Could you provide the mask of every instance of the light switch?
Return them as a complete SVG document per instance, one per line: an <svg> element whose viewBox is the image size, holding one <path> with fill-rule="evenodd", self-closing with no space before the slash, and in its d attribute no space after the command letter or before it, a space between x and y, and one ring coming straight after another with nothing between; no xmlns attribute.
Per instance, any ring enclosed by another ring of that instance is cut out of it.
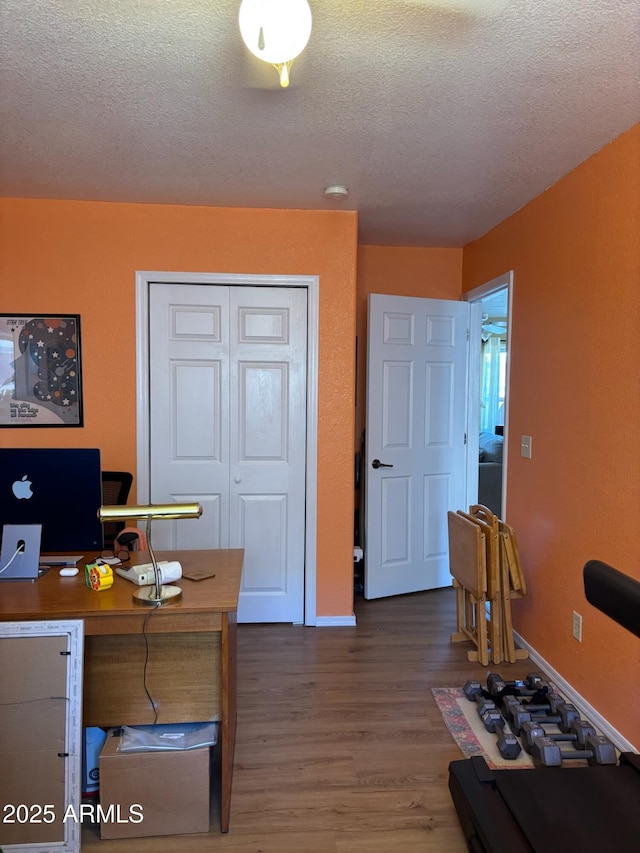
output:
<svg viewBox="0 0 640 853"><path fill-rule="evenodd" d="M522 457L531 459L532 453L532 437L527 435L521 435L521 445L520 452Z"/></svg>

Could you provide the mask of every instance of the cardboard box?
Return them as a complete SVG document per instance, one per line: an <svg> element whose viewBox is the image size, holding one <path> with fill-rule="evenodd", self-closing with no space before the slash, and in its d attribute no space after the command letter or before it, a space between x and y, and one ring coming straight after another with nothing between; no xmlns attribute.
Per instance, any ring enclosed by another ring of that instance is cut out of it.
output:
<svg viewBox="0 0 640 853"><path fill-rule="evenodd" d="M99 759L102 748L106 739L106 732L102 728L94 727L86 727L84 731L82 761L82 794L85 796L93 794L97 792L99 787Z"/></svg>
<svg viewBox="0 0 640 853"><path fill-rule="evenodd" d="M149 752L117 752L121 738L114 729L109 734L100 755L100 838L109 839L208 832L210 827L210 746L186 750L157 750Z"/></svg>

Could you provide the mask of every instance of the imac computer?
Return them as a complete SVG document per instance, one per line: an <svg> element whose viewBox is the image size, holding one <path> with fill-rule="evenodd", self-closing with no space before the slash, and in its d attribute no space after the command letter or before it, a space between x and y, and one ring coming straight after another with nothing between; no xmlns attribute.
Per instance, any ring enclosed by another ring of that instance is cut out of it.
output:
<svg viewBox="0 0 640 853"><path fill-rule="evenodd" d="M103 529L98 517L98 511L102 503L102 489L100 451L96 449L12 449L0 448L0 529L5 525L42 525L40 549L42 553L58 552L73 553L102 550L103 545Z"/></svg>

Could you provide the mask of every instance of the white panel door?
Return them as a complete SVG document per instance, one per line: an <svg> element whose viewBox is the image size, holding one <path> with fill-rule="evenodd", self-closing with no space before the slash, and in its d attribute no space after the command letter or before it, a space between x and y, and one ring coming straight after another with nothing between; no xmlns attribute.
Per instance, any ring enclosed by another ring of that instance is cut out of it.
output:
<svg viewBox="0 0 640 853"><path fill-rule="evenodd" d="M150 289L150 496L152 503L197 501L204 507L201 519L153 523L153 547L177 549L229 548L229 373L229 288L225 286L154 284Z"/></svg>
<svg viewBox="0 0 640 853"><path fill-rule="evenodd" d="M466 456L465 439L469 308L468 303L373 294L369 298L367 384L367 409L365 527L365 598L374 598L445 586L451 583L448 564L447 511L465 508L466 491Z"/></svg>
<svg viewBox="0 0 640 853"><path fill-rule="evenodd" d="M238 615L241 622L302 621L304 613L306 374L306 290L299 288L233 287L209 285L153 284L150 289L150 492L152 502L197 501L204 507L201 519L154 523L154 546L168 548L245 548L245 558Z"/></svg>
<svg viewBox="0 0 640 853"><path fill-rule="evenodd" d="M303 621L304 585L306 426L306 290L299 288L236 287L231 289L230 474L230 546L245 548L245 556L239 608L240 622Z"/></svg>

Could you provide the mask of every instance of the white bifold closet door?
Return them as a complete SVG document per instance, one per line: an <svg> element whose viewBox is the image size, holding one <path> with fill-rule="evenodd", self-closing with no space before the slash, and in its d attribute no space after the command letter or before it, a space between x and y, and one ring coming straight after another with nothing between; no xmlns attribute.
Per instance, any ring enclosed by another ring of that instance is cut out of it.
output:
<svg viewBox="0 0 640 853"><path fill-rule="evenodd" d="M153 522L153 546L158 549L245 548L245 558L238 616L240 622L301 622L304 617L305 479L307 326L307 297L305 288L198 285L153 283L150 288L150 494L152 503L197 501L203 505L203 516L196 520Z"/></svg>

